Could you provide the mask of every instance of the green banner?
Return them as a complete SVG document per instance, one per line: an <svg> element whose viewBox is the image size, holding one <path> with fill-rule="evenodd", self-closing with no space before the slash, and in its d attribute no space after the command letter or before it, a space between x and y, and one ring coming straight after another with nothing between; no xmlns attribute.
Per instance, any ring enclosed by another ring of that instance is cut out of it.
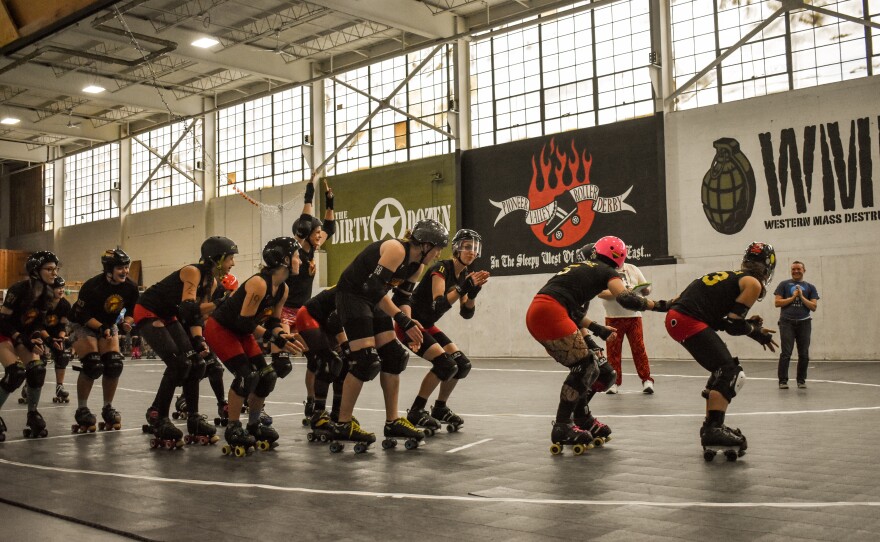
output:
<svg viewBox="0 0 880 542"><path fill-rule="evenodd" d="M455 193L455 155L445 155L328 177L327 181L336 195L336 233L326 244L328 268L328 284L335 284L344 269L366 246L375 241L402 237L417 221L427 218L434 219L449 228L452 237L456 223L454 211ZM451 257L449 248L441 254L441 258Z"/></svg>

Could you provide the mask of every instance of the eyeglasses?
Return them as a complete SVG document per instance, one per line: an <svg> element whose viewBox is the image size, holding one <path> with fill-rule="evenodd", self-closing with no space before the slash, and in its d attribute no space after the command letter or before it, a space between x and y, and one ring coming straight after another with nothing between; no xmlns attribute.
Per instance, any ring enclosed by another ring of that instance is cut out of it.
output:
<svg viewBox="0 0 880 542"><path fill-rule="evenodd" d="M45 271L52 273L56 273L58 271L58 267L56 266L46 266L48 267L43 267L42 270Z"/></svg>

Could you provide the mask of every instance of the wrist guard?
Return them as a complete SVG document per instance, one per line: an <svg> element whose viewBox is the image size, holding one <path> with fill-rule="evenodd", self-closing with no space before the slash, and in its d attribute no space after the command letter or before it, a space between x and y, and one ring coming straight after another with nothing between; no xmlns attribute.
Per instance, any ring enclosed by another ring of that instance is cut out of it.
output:
<svg viewBox="0 0 880 542"><path fill-rule="evenodd" d="M772 342L772 335L768 333L763 333L761 326L753 326L752 331L747 334L747 336L762 345L766 345Z"/></svg>
<svg viewBox="0 0 880 542"><path fill-rule="evenodd" d="M193 336L191 342L195 352L198 354L209 351L209 348L205 339L203 336Z"/></svg>
<svg viewBox="0 0 880 542"><path fill-rule="evenodd" d="M313 203L314 194L315 192L315 188L313 183L307 183L304 196L304 203L309 204Z"/></svg>
<svg viewBox="0 0 880 542"><path fill-rule="evenodd" d="M325 210L333 210L334 208L334 197L333 192L329 190L325 192Z"/></svg>
<svg viewBox="0 0 880 542"><path fill-rule="evenodd" d="M402 311L399 311L393 318L395 323L404 331L407 331L412 328L416 326L416 323L408 316Z"/></svg>
<svg viewBox="0 0 880 542"><path fill-rule="evenodd" d="M607 340L613 332L610 329L595 322L591 322L587 328L591 332L603 340Z"/></svg>
<svg viewBox="0 0 880 542"><path fill-rule="evenodd" d="M665 300L653 300L654 305L652 311L664 313L669 311L669 301Z"/></svg>

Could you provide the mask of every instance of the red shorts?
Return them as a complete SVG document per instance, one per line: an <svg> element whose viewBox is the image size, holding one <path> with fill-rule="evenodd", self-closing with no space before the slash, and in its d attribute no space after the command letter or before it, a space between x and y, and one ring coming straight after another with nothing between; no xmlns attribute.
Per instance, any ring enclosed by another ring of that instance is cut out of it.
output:
<svg viewBox="0 0 880 542"><path fill-rule="evenodd" d="M11 338L6 336L2 334L0 334L0 343L7 342L5 341L10 341L11 343Z"/></svg>
<svg viewBox="0 0 880 542"><path fill-rule="evenodd" d="M218 323L215 319L209 318L205 324L204 335L208 345L221 361L225 363L229 360L237 356L243 355L249 358L262 356L263 352L252 334L241 335L232 331Z"/></svg>
<svg viewBox="0 0 880 542"><path fill-rule="evenodd" d="M291 327L299 332L310 330L315 330L320 329L320 325L318 321L316 321L308 311L304 305L298 311L294 317L295 328Z"/></svg>
<svg viewBox="0 0 880 542"><path fill-rule="evenodd" d="M396 336L400 342L406 345L412 342L403 330L395 322L394 328ZM442 331L435 325L427 328L423 328L423 332L427 333L433 336L435 336Z"/></svg>
<svg viewBox="0 0 880 542"><path fill-rule="evenodd" d="M578 331L578 327L571 319L565 307L555 299L545 294L537 294L528 308L526 319L526 325L531 335L538 341L545 341L554 340L569 336Z"/></svg>
<svg viewBox="0 0 880 542"><path fill-rule="evenodd" d="M136 304L133 316L134 320L133 325L139 325L140 322L145 319L157 319L167 324L168 323L177 320L177 318L173 317L170 319L164 319L160 317L148 309L139 304Z"/></svg>
<svg viewBox="0 0 880 542"><path fill-rule="evenodd" d="M298 312L298 311L303 308L297 309L285 306L282 308L282 312L281 319L282 323L288 325L291 330L295 328Z"/></svg>
<svg viewBox="0 0 880 542"><path fill-rule="evenodd" d="M707 324L692 317L681 313L675 310L668 310L665 322L667 331L672 339L678 342L681 342L709 327Z"/></svg>

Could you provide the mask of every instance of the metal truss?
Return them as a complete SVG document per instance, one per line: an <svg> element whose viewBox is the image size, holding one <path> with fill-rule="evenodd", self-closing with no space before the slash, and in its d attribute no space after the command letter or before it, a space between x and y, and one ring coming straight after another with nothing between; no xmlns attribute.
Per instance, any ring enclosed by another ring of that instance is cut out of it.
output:
<svg viewBox="0 0 880 542"><path fill-rule="evenodd" d="M17 87L8 86L2 85L4 86L0 86L0 103L5 103L22 94L28 92L28 89Z"/></svg>
<svg viewBox="0 0 880 542"><path fill-rule="evenodd" d="M145 112L147 109L131 106L123 106L125 105L98 112L90 121L95 129L115 122L120 122L138 115Z"/></svg>
<svg viewBox="0 0 880 542"><path fill-rule="evenodd" d="M330 9L305 2L294 5L283 6L259 19L232 25L227 34L218 37L224 49L230 48L239 45L252 43L265 37L278 36L281 32L314 20L331 13Z"/></svg>
<svg viewBox="0 0 880 542"><path fill-rule="evenodd" d="M168 29L176 26L186 21L203 17L209 17L208 12L213 9L228 2L230 0L183 0L175 6L161 10L159 15L151 18L150 22L156 32L160 33Z"/></svg>
<svg viewBox="0 0 880 542"><path fill-rule="evenodd" d="M38 106L33 108L37 112L38 119L35 124L59 114L69 114L78 106L88 103L88 99L76 97L62 96L52 101L46 102Z"/></svg>
<svg viewBox="0 0 880 542"><path fill-rule="evenodd" d="M98 63L94 59L82 56L67 55L60 59L49 61L54 74L59 78L71 72L90 68ZM123 50L131 48L129 45L101 42L98 43L84 50L85 52L104 56L113 56Z"/></svg>
<svg viewBox="0 0 880 542"><path fill-rule="evenodd" d="M286 64L301 59L308 58L316 54L332 50L338 47L388 31L394 27L371 21L360 21L360 22L335 29L324 34L286 45L278 50Z"/></svg>
<svg viewBox="0 0 880 542"><path fill-rule="evenodd" d="M223 69L221 68L203 76L199 76L182 82L177 86L171 89L176 98L181 99L196 94L200 94L215 90L230 83L237 82L252 77L250 73L234 69ZM278 87L282 84L278 82Z"/></svg>

